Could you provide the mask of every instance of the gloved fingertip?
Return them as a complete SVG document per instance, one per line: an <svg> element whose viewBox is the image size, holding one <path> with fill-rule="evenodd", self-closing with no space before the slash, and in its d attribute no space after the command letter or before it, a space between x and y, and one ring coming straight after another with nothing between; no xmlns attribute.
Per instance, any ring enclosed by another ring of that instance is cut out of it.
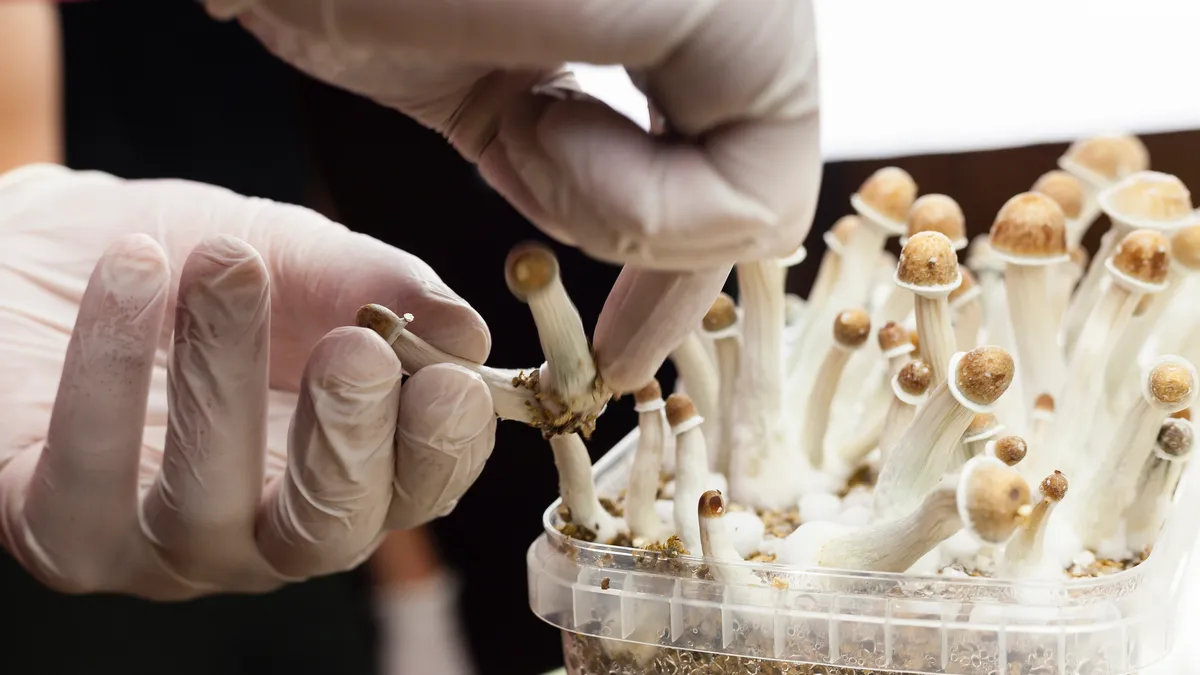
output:
<svg viewBox="0 0 1200 675"><path fill-rule="evenodd" d="M420 301L406 306L402 311L412 313L414 318L407 328L416 335L442 351L474 363L485 363L492 345L490 332L481 315L469 305L459 299L442 297L437 293L426 295Z"/></svg>
<svg viewBox="0 0 1200 675"><path fill-rule="evenodd" d="M101 258L94 273L108 293L133 299L154 297L162 293L170 274L169 263L166 253L158 242L146 234L138 233L121 237L112 243Z"/></svg>
<svg viewBox="0 0 1200 675"><path fill-rule="evenodd" d="M404 388L398 426L410 437L430 439L431 444L450 447L468 442L484 434L494 434L496 420L490 391L479 374L455 364L437 364L421 369L410 378Z"/></svg>
<svg viewBox="0 0 1200 675"><path fill-rule="evenodd" d="M391 348L380 336L370 329L350 326L335 329L320 339L311 351L305 375L309 386L313 386L326 391L379 390L384 396L402 376L401 363Z"/></svg>

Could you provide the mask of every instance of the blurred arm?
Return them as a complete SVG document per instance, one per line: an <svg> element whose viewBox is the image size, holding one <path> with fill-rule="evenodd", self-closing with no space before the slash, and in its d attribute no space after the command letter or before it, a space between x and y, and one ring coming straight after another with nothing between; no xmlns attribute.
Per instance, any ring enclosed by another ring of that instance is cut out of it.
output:
<svg viewBox="0 0 1200 675"><path fill-rule="evenodd" d="M57 10L53 3L36 0L17 0L0 3L0 172L28 163L41 162L62 163L60 69L60 43Z"/></svg>

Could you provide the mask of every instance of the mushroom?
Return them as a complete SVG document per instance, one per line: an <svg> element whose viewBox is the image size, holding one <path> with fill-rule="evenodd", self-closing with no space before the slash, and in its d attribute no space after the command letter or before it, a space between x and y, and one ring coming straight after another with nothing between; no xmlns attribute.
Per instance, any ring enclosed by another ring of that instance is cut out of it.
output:
<svg viewBox="0 0 1200 675"><path fill-rule="evenodd" d="M737 325L738 318L736 305L731 297L722 293L713 304L701 323L707 336L714 344L718 376L717 417L717 441L715 469L728 477L733 441L736 387L738 382L740 363L740 347Z"/></svg>
<svg viewBox="0 0 1200 675"><path fill-rule="evenodd" d="M657 380L652 380L646 386L634 393L635 409L638 415L638 443L631 468L625 502L625 516L634 544L640 546L650 543L664 541L671 535L671 528L658 515L655 507L664 453L669 449L674 452L673 436L668 435L668 425L664 411L665 407L660 386Z"/></svg>
<svg viewBox="0 0 1200 675"><path fill-rule="evenodd" d="M897 285L912 292L915 296L917 331L922 344L922 355L933 371L934 387L947 379L950 356L955 352L955 340L947 298L949 294L960 286L962 280L952 242L949 238L939 232L926 231L917 233L907 240L900 256L895 279Z"/></svg>
<svg viewBox="0 0 1200 675"><path fill-rule="evenodd" d="M959 270L962 280L959 286L947 296L948 306L952 316L956 347L960 349L969 349L978 346L980 334L983 324L983 304L981 298L982 292L974 276L967 268L960 265Z"/></svg>
<svg viewBox="0 0 1200 675"><path fill-rule="evenodd" d="M669 396L665 403L666 417L675 438L676 454L676 469L674 499L674 511L675 529L688 551L701 551L699 524L694 507L702 493L714 487L708 467L708 455L704 436L700 429L703 419L698 413L692 400L685 395L676 393Z"/></svg>
<svg viewBox="0 0 1200 675"><path fill-rule="evenodd" d="M1163 422L1156 440L1153 453L1143 468L1137 484L1135 500L1125 511L1127 545L1133 550L1142 550L1154 544L1159 533L1184 468L1194 444L1194 431L1189 421L1174 417L1170 417Z"/></svg>
<svg viewBox="0 0 1200 675"><path fill-rule="evenodd" d="M1061 576L1063 570L1057 564L1057 560L1044 556L1044 543L1048 522L1057 504L1063 500L1068 490L1068 481L1060 471L1055 471L1040 482L1040 498L1005 547L1002 563L1003 572L1006 576L1015 577L1045 576L1051 578Z"/></svg>
<svg viewBox="0 0 1200 675"><path fill-rule="evenodd" d="M1064 214L1058 203L1041 193L1021 193L1008 200L999 211L990 230L989 241L993 252L1005 261L1005 282L1008 304L1017 350L1023 394L1028 398L1044 393L1056 395L1061 384L1064 365L1049 304L1049 267L1068 260ZM1031 407L1031 399L1025 409Z"/></svg>
<svg viewBox="0 0 1200 675"><path fill-rule="evenodd" d="M889 405L879 443L882 462L886 463L888 456L911 427L918 408L925 403L932 379L932 370L923 360L915 359L907 362L892 380L891 387L893 397Z"/></svg>
<svg viewBox="0 0 1200 675"><path fill-rule="evenodd" d="M868 314L861 310L850 310L840 313L835 319L832 330L834 340L818 372L815 389L807 401L802 428L802 445L813 468L820 469L824 467L824 442L828 426L833 399L843 371L852 353L866 342L870 334L870 319Z"/></svg>
<svg viewBox="0 0 1200 675"><path fill-rule="evenodd" d="M901 326L893 322L884 325L878 332L878 344L887 366L882 369L881 380L868 397L863 409L867 419L862 420L858 433L840 446L838 453L841 464L847 467L857 467L875 447L880 445L891 402L895 397L892 391L893 382L908 361L910 356L915 350L909 339L908 332ZM904 424L911 422L911 416Z"/></svg>
<svg viewBox="0 0 1200 675"><path fill-rule="evenodd" d="M912 423L896 445L887 455L879 476L874 497L874 511L878 516L887 517L910 511L938 481L952 461L955 449L975 414L991 412L993 404L1007 389L1013 377L1014 364L1010 354L997 347L986 346L953 355L950 365L951 376L931 393L928 400L918 409Z"/></svg>
<svg viewBox="0 0 1200 675"><path fill-rule="evenodd" d="M559 489L563 502L568 507L570 522L595 537L596 542L608 543L615 539L625 528L624 522L610 514L602 505L597 496L592 471L592 463L584 442L577 433L553 435L549 438L559 479Z"/></svg>

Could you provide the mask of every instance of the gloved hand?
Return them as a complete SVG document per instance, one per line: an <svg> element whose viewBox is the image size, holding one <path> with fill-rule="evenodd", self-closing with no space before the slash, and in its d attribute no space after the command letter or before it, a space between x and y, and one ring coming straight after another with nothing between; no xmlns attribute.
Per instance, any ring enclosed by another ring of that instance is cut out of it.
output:
<svg viewBox="0 0 1200 675"><path fill-rule="evenodd" d="M805 239L815 207L820 176L816 54L812 0L759 0L751 3L698 0L204 0L214 17L237 17L275 53L313 76L398 109L446 136L514 206L547 234L602 260L652 269L693 272L679 277L628 275L609 304L623 298L645 303L632 311L652 321L644 329L665 357L709 308L732 262L790 255ZM677 135L655 138L603 104L578 94L562 67L565 61L625 65ZM604 360L629 336L608 333L609 319L598 330L594 342L605 381L621 391L642 386L657 367L606 372ZM630 314L624 307L612 306L606 315Z"/></svg>
<svg viewBox="0 0 1200 675"><path fill-rule="evenodd" d="M386 343L370 330L350 327L359 305L374 301L417 316L410 329L446 352L481 363L490 350L490 334L479 316L417 258L330 222L313 212L184 181L123 181L107 175L35 164L0 176L0 380L6 384L0 396L0 542L32 575L65 592L114 591L158 599L176 599L223 591L264 591L294 580L351 568L372 552L386 529L410 527L448 511L479 473L493 446L495 425L490 394L478 375L451 365L423 369L400 385L401 364Z"/></svg>

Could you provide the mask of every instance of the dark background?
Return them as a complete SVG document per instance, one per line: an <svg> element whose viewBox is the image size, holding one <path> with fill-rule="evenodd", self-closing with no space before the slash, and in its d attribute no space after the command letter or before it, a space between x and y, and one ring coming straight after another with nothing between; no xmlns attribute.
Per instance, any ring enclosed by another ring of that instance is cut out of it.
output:
<svg viewBox="0 0 1200 675"><path fill-rule="evenodd" d="M491 364L526 367L542 360L532 321L500 281L505 251L520 240L541 236L499 197L437 136L394 112L314 82L276 61L236 26L209 21L197 3L184 0L111 0L62 5L68 165L82 169L100 169L125 177L180 177L222 185L240 193L313 206L350 226L421 256L491 322L494 344ZM264 596L211 598L183 604L156 604L124 598L59 596L36 585L9 559L0 559L0 597L10 615L2 672L58 675L169 673L177 674L374 673L374 635L369 609L369 580L360 571L316 580ZM475 658L483 675L533 675L562 665L557 633L534 618L527 606L524 554L540 530L540 513L556 495L556 478L548 446L531 430L504 423L487 469L453 514L434 525L441 551L464 580L464 610ZM944 192L960 200L972 234L985 231L999 206L1051 167L1064 146L1054 145L981 153L827 165L807 263L789 280L794 290L807 289L823 249L819 234L849 209L847 198L867 175L887 162L903 166L917 179L921 193ZM559 247L565 281L587 324L592 326L618 270ZM1155 167L1200 186L1199 132L1146 137ZM596 457L635 423L627 404L611 407L591 445ZM493 504L505 503L502 520Z"/></svg>

